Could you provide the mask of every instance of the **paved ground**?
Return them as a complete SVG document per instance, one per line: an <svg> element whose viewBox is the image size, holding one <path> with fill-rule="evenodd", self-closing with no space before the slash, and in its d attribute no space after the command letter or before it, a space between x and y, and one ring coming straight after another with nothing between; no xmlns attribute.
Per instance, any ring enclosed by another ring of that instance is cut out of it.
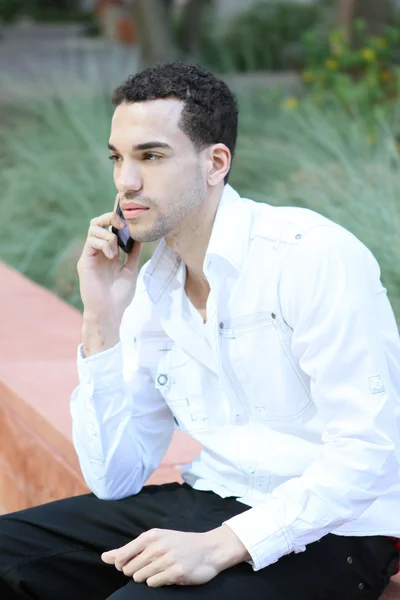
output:
<svg viewBox="0 0 400 600"><path fill-rule="evenodd" d="M46 25L26 24L0 29L0 97L1 101L29 92L29 96L40 95L46 92L45 81L50 81L61 74L79 74L82 80L91 68L95 67L106 81L109 74L111 88L123 78L136 70L138 53L135 47L108 42L101 38L88 38L83 35L83 26L79 24ZM297 74L289 73L263 73L236 75L232 78L240 85L247 85L269 87L279 84L291 89L299 84Z"/></svg>
<svg viewBox="0 0 400 600"><path fill-rule="evenodd" d="M101 72L116 71L124 76L135 71L137 62L137 49L133 47L110 43L100 38L87 38L82 35L82 25L77 24L63 25L35 25L22 25L0 29L0 96L3 100L13 93L20 82L26 90L29 89L29 95L44 94L46 89L45 81L50 81L61 74L78 74L83 78L91 65Z"/></svg>

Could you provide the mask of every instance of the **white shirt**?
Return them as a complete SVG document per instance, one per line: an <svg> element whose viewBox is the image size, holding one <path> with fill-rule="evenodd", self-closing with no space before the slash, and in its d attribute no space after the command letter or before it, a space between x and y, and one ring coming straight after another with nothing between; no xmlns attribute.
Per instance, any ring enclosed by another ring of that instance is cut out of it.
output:
<svg viewBox="0 0 400 600"><path fill-rule="evenodd" d="M206 311L212 349L184 304L185 266L162 240L152 259L142 268L135 296L125 313L120 327L120 343L106 351L84 359L78 350L79 387L72 394L73 439L87 484L99 498L116 499L137 493L160 462L171 440L175 422L203 445L201 456L182 468L182 478L197 490L211 490L223 497L235 495L251 509L226 521L248 550L255 570L262 569L287 553L304 551L306 545L331 532L340 535L400 535L400 341L394 315L381 282L378 264L368 249L349 232L315 212L300 208L275 207L243 199L227 185L220 203L204 263L204 273L212 287Z"/></svg>

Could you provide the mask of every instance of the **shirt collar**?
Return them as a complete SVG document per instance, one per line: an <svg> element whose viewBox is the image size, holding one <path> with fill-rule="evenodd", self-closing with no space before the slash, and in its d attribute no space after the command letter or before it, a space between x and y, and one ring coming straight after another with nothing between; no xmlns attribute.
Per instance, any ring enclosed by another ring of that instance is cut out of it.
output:
<svg viewBox="0 0 400 600"><path fill-rule="evenodd" d="M245 202L235 190L228 183L224 189L217 211L212 232L206 254L203 269L205 273L212 256L216 256L228 262L236 271L240 272L246 255L250 232L250 213L247 209Z"/></svg>
<svg viewBox="0 0 400 600"><path fill-rule="evenodd" d="M229 263L239 273L245 258L250 232L250 213L247 209L245 202L233 188L227 184L224 189L217 211L203 266L204 273L207 274L211 266L213 257L217 257ZM162 239L144 272L144 280L150 299L156 304L178 273L178 281L182 286L182 278L183 266L178 255L168 247L164 239Z"/></svg>

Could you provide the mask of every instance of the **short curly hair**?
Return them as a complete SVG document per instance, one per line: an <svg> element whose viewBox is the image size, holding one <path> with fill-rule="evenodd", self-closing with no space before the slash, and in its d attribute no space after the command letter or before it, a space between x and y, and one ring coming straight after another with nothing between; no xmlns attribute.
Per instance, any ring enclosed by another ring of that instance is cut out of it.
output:
<svg viewBox="0 0 400 600"><path fill-rule="evenodd" d="M225 83L209 71L198 65L184 63L177 61L151 67L131 76L121 85L114 90L112 101L115 107L124 102L133 103L171 97L181 100L184 104L179 124L180 128L191 140L195 147L199 151L212 144L221 143L225 144L229 149L233 158L235 152L238 124L238 103L234 94ZM224 179L227 183L229 172Z"/></svg>

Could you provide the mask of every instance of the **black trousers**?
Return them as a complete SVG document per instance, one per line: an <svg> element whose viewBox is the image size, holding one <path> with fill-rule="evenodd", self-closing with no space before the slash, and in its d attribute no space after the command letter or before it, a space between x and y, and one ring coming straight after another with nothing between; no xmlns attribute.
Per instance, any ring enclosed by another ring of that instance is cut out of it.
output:
<svg viewBox="0 0 400 600"><path fill-rule="evenodd" d="M388 582L397 556L394 546L384 537L363 538L328 535L307 547L305 552L286 556L265 569L254 572L249 564L243 563L222 572L213 580L201 586L170 586L150 589L145 583L136 583L110 565L103 563L100 556L103 551L120 547L150 528L164 528L185 531L204 532L219 526L224 520L248 509L234 498L223 499L211 492L195 491L185 483L146 487L137 495L119 501L103 501L90 494L54 502L0 517L0 600L28 599L33 600L168 600L172 598L191 600L199 597L220 600L241 600L246 596L254 600L328 600L378 599Z"/></svg>

